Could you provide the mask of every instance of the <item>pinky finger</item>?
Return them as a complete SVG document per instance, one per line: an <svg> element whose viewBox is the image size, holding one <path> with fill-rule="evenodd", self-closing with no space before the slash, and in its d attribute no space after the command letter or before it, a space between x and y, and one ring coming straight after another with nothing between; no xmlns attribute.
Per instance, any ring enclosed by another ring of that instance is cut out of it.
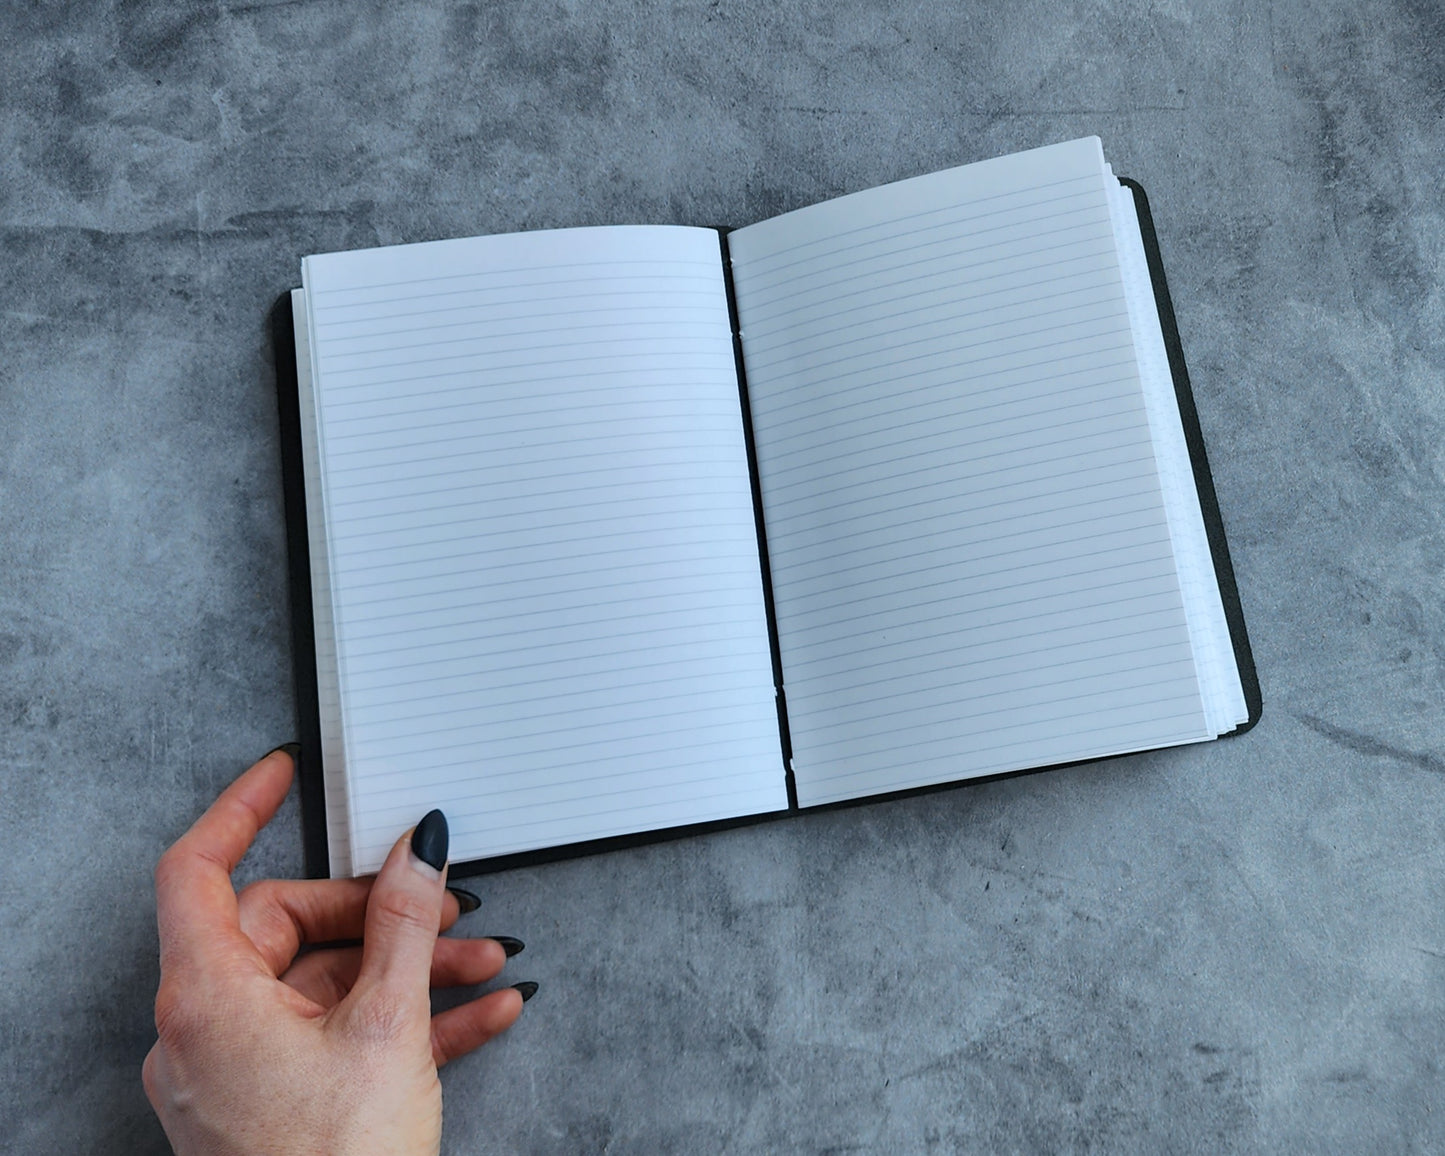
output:
<svg viewBox="0 0 1445 1156"><path fill-rule="evenodd" d="M434 1062L438 1068L453 1060L474 1050L511 1026L522 1013L523 994L515 988L506 988L440 1013L432 1017L431 1040Z"/></svg>

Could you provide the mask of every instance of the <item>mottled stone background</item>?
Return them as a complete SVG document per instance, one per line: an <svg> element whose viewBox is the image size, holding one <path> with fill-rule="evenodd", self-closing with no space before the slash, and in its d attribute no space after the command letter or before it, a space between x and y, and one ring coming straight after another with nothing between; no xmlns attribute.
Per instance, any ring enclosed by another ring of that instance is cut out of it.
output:
<svg viewBox="0 0 1445 1156"><path fill-rule="evenodd" d="M156 978L150 866L227 780L294 729L277 432L265 316L307 252L482 232L614 222L744 223L838 193L1020 148L1098 132L1116 169L1143 182L1153 203L1263 682L1266 717L1248 737L490 877L468 929L526 939L507 976L543 985L512 1034L445 1072L447 1150L468 1153L1445 1151L1445 311L1445 14L1433 0L998 4L712 3L117 0L64 4L8 0L0 14L0 1049L0 1148L20 1153L157 1153L165 1146L138 1084ZM263 835L242 874L300 872L295 801Z"/></svg>

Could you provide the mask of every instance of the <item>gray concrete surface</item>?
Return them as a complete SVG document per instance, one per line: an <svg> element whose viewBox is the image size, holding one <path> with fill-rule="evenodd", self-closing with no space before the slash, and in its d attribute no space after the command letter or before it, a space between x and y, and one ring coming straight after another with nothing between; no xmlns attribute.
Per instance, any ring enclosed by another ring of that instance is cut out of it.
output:
<svg viewBox="0 0 1445 1156"><path fill-rule="evenodd" d="M138 1084L156 978L150 866L230 776L293 730L276 419L263 320L306 252L480 232L611 222L745 223L822 197L1090 131L1152 197L1265 690L1265 721L1245 738L490 877L468 928L527 940L507 975L543 985L512 1034L445 1072L447 1151L472 1153L1445 1151L1445 324L1445 12L1430 0L1008 4L712 3L105 0L96 4L7 3L0 24L0 1148L23 1153L155 1153L165 1146ZM300 872L295 802L261 838L242 876Z"/></svg>

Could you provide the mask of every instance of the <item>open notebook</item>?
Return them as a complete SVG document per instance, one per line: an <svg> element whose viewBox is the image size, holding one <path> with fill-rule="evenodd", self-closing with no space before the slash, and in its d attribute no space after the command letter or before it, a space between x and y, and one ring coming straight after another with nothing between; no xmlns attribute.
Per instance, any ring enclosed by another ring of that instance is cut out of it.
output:
<svg viewBox="0 0 1445 1156"><path fill-rule="evenodd" d="M397 835L433 806L446 810L459 871L983 776L1201 741L1246 728L1259 716L1259 694L1143 192L1114 178L1092 137L858 192L734 231L664 226L563 229L310 256L279 328L307 814L325 816L309 846L311 867L343 875L375 871Z"/></svg>

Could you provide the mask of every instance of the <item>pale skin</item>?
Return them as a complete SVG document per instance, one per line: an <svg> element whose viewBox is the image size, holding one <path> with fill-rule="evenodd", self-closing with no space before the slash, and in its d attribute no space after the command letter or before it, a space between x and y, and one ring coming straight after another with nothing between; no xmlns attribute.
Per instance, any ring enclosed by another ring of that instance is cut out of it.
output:
<svg viewBox="0 0 1445 1156"><path fill-rule="evenodd" d="M254 839L283 801L294 773L290 754L275 750L246 771L160 860L156 872L161 978L156 1004L157 1039L141 1071L145 1089L178 1156L287 1156L293 1154L429 1156L439 1152L443 1111L438 1069L509 1027L522 1012L522 995L510 987L432 1016L429 989L483 983L499 975L506 958L495 939L438 938L459 916L457 900L445 891L445 876L412 853L409 832L398 841L375 879L258 882L236 894L229 877ZM303 944L358 939L363 944L298 954Z"/></svg>

